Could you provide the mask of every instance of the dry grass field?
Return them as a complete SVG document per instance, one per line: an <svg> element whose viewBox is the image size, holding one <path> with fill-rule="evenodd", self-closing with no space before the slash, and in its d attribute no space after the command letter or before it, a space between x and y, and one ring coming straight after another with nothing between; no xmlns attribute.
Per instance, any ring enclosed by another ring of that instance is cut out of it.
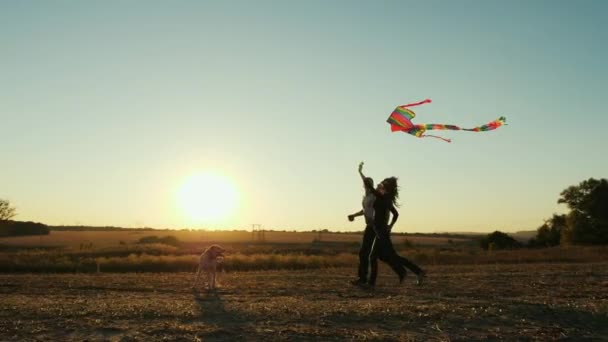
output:
<svg viewBox="0 0 608 342"><path fill-rule="evenodd" d="M212 243L219 243L227 249L228 256L225 262L225 268L230 271L294 270L350 267L357 263L361 234L353 233L324 233L320 236L314 233L276 232L266 232L266 241L252 241L250 233L246 232L137 231L52 231L50 235L44 236L14 237L0 239L0 273L57 273L178 272L190 271L195 268L199 254ZM395 235L393 239L396 249L402 254L423 265L522 263L556 262L560 263L577 262L583 263L608 261L608 247L555 247L551 248L483 251L474 239L449 239L444 237ZM156 241L139 242L142 238L147 239L156 236ZM168 236L171 241L161 240Z"/></svg>
<svg viewBox="0 0 608 342"><path fill-rule="evenodd" d="M323 341L356 340L413 341L531 340L536 341L569 340L605 340L608 336L608 263L576 264L542 264L446 266L429 266L427 283L416 287L411 276L401 287L387 268L382 268L377 289L372 292L348 285L355 268L326 269L309 271L230 272L222 275L221 288L213 292L191 288L193 275L189 273L59 274L0 274L0 340L22 341L39 340L83 340L138 341L161 340L200 341L275 341L290 340Z"/></svg>
<svg viewBox="0 0 608 342"><path fill-rule="evenodd" d="M397 284L396 277L382 263L378 286L373 292L349 285L355 274L360 234L266 232L266 242L252 241L251 232L127 231L53 231L49 236L0 238L0 331L0 341L68 340L139 341L173 340L186 341L301 341L376 340L380 341L567 340L608 340L608 251L606 247L581 247L483 251L471 240L460 240L435 237L395 236L394 241L403 254L421 264L430 273L427 282L418 288L411 275L403 285ZM220 243L230 248L218 290L192 289L193 271L199 252L209 243ZM177 245L136 243L142 238L154 235L161 237L171 235L180 240Z"/></svg>
<svg viewBox="0 0 608 342"><path fill-rule="evenodd" d="M180 241L188 243L200 242L239 243L254 241L252 233L245 231L196 231L174 230L134 231L51 231L49 235L38 236L0 237L0 245L29 246L69 246L76 247L83 243L93 243L95 247L106 247L118 245L122 243L133 243L146 236L174 236ZM263 234L267 243L309 243L316 239L331 242L361 242L362 233L324 233L320 234L312 232L292 232L268 231ZM396 234L393 238L395 243L402 243L406 238L415 245L446 245L450 239L441 237L413 236L405 236ZM452 238L452 243L467 242L467 239Z"/></svg>

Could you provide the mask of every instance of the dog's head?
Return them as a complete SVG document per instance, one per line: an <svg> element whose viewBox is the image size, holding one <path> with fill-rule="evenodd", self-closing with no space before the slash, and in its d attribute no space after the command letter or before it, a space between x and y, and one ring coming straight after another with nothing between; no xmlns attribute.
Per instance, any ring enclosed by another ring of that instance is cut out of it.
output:
<svg viewBox="0 0 608 342"><path fill-rule="evenodd" d="M211 245L205 250L204 254L208 255L208 257L212 260L216 259L219 257L223 257L224 255L225 249L221 247L218 245Z"/></svg>

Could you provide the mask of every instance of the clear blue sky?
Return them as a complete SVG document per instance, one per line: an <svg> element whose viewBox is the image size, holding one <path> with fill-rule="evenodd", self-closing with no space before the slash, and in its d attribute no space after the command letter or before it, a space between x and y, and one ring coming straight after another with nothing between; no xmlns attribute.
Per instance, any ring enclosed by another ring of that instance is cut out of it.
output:
<svg viewBox="0 0 608 342"><path fill-rule="evenodd" d="M366 172L376 180L393 175L400 178L402 207L396 230L414 232L516 230L534 229L553 213L566 210L556 202L562 189L591 177L608 177L608 121L604 102L608 92L608 1L143 1L15 1L0 2L0 197L11 201L19 210L16 219L61 224L172 227L204 227L204 222L193 222L176 207L175 192L187 176L209 169L228 178L238 190L240 200L233 214L209 228L246 228L252 222L274 229L362 230L362 222L348 223L345 215L359 209L362 189L356 170L359 161L366 161ZM506 115L509 125L489 133L439 132L453 143L390 132L386 119L396 105L431 98L434 103L416 108L416 123L448 123L472 127Z"/></svg>

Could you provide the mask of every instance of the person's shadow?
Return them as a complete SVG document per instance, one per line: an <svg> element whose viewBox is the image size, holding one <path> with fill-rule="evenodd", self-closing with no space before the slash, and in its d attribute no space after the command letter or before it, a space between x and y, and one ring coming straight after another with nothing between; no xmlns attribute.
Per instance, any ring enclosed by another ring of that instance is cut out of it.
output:
<svg viewBox="0 0 608 342"><path fill-rule="evenodd" d="M247 318L235 311L230 311L226 309L224 301L222 298L222 292L217 290L201 290L193 289L194 301L200 311L199 318L205 325L216 327L210 332L204 334L205 340L228 340L239 339L250 334L252 332L247 330Z"/></svg>
<svg viewBox="0 0 608 342"><path fill-rule="evenodd" d="M230 319L232 315L226 311L223 300L217 290L193 290L194 300L198 307L200 312L200 318L207 323L220 324Z"/></svg>

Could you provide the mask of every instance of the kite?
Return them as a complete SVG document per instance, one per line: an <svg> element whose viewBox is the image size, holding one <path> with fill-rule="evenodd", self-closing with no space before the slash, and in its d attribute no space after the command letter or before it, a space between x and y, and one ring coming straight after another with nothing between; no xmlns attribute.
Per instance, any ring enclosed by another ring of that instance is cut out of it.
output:
<svg viewBox="0 0 608 342"><path fill-rule="evenodd" d="M424 133L428 130L458 130L478 132L494 130L495 129L506 124L506 117L501 117L487 124L472 128L462 128L456 125L444 124L414 124L411 120L415 117L415 113L407 107L417 106L427 103L431 103L431 99L426 99L419 102L399 106L392 112L387 121L391 126L391 132L402 131L420 138L425 137L431 137L440 139L450 143L452 140L441 137L427 134Z"/></svg>

